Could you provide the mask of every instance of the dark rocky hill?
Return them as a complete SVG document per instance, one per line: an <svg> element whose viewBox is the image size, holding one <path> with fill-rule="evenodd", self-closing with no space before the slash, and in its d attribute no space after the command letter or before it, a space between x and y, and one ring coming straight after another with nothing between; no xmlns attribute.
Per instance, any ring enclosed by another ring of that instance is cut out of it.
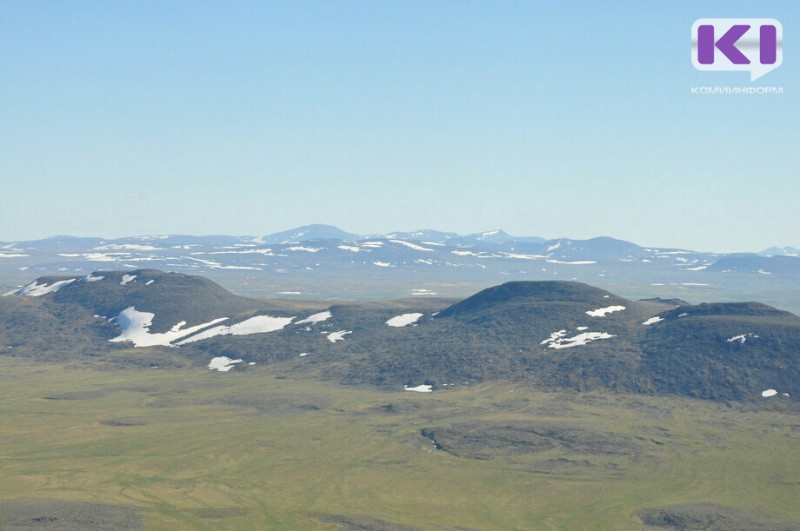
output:
<svg viewBox="0 0 800 531"><path fill-rule="evenodd" d="M42 277L0 300L0 344L6 346L2 354L32 356L48 359L68 359L89 355L100 358L133 346L145 358L153 348L162 350L163 359L183 359L202 366L211 358L223 355L289 374L320 377L350 384L376 385L394 389L425 384L436 390L494 380L511 380L545 388L604 389L645 393L665 393L720 400L760 400L762 392L773 388L778 400L800 395L800 317L759 303L715 303L689 305L677 300L632 301L579 282L511 282L482 291L462 301L407 300L378 303L295 303L237 297L205 278L153 270L136 270L128 272L99 272L83 277Z"/></svg>

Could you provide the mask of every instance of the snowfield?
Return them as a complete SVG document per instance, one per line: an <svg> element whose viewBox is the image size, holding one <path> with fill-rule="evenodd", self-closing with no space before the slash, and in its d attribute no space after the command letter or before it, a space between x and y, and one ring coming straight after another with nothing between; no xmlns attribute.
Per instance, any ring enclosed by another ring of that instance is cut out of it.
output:
<svg viewBox="0 0 800 531"><path fill-rule="evenodd" d="M406 385L404 386L404 390L407 391L427 393L432 392L432 386L430 385L426 385L422 384L415 387L410 387Z"/></svg>
<svg viewBox="0 0 800 531"><path fill-rule="evenodd" d="M35 281L17 290L14 290L5 294L6 296L13 295L20 295L24 296L37 297L56 292L65 286L73 283L76 279L69 279L67 280L59 281L49 285L45 283L39 284Z"/></svg>
<svg viewBox="0 0 800 531"><path fill-rule="evenodd" d="M616 336L603 332L585 332L572 337L564 337L566 334L566 330L552 333L550 337L539 344L548 344L548 348L559 349L569 348L578 346L582 346L597 340L612 338Z"/></svg>
<svg viewBox="0 0 800 531"><path fill-rule="evenodd" d="M120 335L108 341L113 342L132 342L135 347L164 346L173 346L172 343L182 338L228 319L224 317L186 329L181 328L187 323L183 321L173 326L170 331L162 333L150 333L149 329L155 317L154 313L138 311L132 306L120 312L116 319L121 331Z"/></svg>
<svg viewBox="0 0 800 531"><path fill-rule="evenodd" d="M243 360L239 359L235 360L229 358L225 356L215 357L209 362L208 367L211 370L215 370L219 372L228 372L235 364L242 363Z"/></svg>
<svg viewBox="0 0 800 531"><path fill-rule="evenodd" d="M295 323L296 325L305 324L313 324L326 321L332 317L332 313L329 311L322 311L324 312L317 313Z"/></svg>
<svg viewBox="0 0 800 531"><path fill-rule="evenodd" d="M624 306L615 305L617 306L611 306L588 311L584 312L588 315L594 317L604 317L608 314L616 312L625 310L627 308Z"/></svg>
<svg viewBox="0 0 800 531"><path fill-rule="evenodd" d="M424 315L421 313L408 313L393 317L386 321L386 324L391 327L404 327L415 323Z"/></svg>
<svg viewBox="0 0 800 531"><path fill-rule="evenodd" d="M177 343L179 345L186 344L222 335L248 335L272 332L282 329L293 321L294 317L274 317L266 315L252 317L239 323L228 326L218 326L201 332Z"/></svg>
<svg viewBox="0 0 800 531"><path fill-rule="evenodd" d="M352 333L352 331L347 331L343 330L341 331L334 332L327 334L327 338L331 343L335 343L338 341L344 341L344 336Z"/></svg>

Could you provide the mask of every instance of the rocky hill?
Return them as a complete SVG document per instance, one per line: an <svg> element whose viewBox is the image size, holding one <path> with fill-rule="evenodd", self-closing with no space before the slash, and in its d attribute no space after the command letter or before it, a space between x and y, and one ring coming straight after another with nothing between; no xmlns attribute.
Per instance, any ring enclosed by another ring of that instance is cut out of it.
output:
<svg viewBox="0 0 800 531"><path fill-rule="evenodd" d="M524 381L541 388L606 389L653 394L664 393L712 399L759 400L763 393L783 399L800 394L800 317L759 303L722 303L690 305L678 299L633 301L582 283L559 281L512 282L492 287L460 301L408 299L378 303L306 303L239 298L203 277L149 270L134 270L127 272L102 271L79 277L41 277L0 299L0 340L5 354L50 359L72 359L84 356L121 358L114 353L127 352L127 359L180 359L199 366L221 357L240 361L224 370L266 366L272 371L389 388L429 386L433 391L490 380Z"/></svg>

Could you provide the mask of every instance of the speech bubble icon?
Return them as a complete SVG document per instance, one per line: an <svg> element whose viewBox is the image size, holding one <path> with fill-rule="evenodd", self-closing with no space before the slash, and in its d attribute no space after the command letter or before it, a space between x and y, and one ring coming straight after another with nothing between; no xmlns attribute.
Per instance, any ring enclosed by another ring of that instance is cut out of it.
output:
<svg viewBox="0 0 800 531"><path fill-rule="evenodd" d="M696 20L692 26L692 63L695 68L702 71L749 71L751 82L781 66L783 58L783 31L781 23L777 19L767 18L706 18Z"/></svg>

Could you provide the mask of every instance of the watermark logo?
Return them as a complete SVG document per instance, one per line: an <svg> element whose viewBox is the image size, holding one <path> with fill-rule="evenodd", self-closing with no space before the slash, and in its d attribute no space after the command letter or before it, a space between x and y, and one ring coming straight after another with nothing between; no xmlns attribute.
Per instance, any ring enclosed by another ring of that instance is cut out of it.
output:
<svg viewBox="0 0 800 531"><path fill-rule="evenodd" d="M779 21L769 18L706 18L696 20L692 27L692 63L695 68L702 71L749 71L751 81L758 79L781 65L783 58L783 29Z"/></svg>

